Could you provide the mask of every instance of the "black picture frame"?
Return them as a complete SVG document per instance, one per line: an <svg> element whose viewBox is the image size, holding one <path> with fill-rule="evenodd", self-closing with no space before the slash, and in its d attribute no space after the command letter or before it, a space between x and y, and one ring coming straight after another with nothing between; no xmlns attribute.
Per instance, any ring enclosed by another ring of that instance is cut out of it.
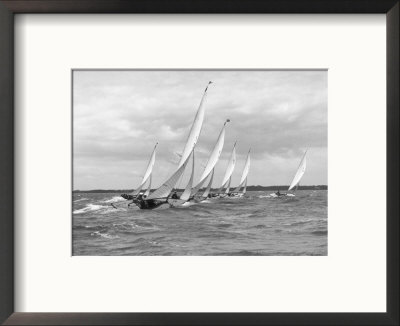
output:
<svg viewBox="0 0 400 326"><path fill-rule="evenodd" d="M201 0L61 0L21 0L0 0L0 147L1 151L0 170L0 322L11 325L186 325L399 325L399 166L399 1L393 0ZM387 33L387 313L219 313L23 313L14 312L14 146L14 15L20 13L205 13L330 13L386 13Z"/></svg>

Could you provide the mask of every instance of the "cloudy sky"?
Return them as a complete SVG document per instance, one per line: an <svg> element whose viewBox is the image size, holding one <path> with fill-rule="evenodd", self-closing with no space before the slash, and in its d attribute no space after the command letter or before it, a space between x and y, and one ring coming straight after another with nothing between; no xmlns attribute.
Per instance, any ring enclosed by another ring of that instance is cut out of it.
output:
<svg viewBox="0 0 400 326"><path fill-rule="evenodd" d="M187 138L193 120L205 87L210 80L214 82L209 88L203 127L196 150L196 163L195 183L198 180L225 120L230 119L226 132L224 150L216 168L213 187L218 187L222 180L234 142L237 141L237 162L232 181L232 187L238 183L244 166L247 152L251 148L251 165L247 185L289 185L295 173L304 150L308 147L307 168L301 185L327 184L327 71L137 71L133 70L111 71L73 71L73 144L74 190L107 189L133 189L139 185L154 146L158 142L156 161L153 171L153 188L158 186L170 176L176 167ZM188 170L180 183L183 188L188 175Z"/></svg>

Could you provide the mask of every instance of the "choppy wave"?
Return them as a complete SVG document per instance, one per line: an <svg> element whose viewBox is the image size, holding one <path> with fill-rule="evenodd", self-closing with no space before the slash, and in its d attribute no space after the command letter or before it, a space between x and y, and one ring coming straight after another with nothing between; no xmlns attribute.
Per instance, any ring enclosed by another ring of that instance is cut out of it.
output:
<svg viewBox="0 0 400 326"><path fill-rule="evenodd" d="M247 195L240 200L233 200L226 198L208 200L179 209L150 210L128 209L124 205L124 199L114 194L86 194L80 197L74 197L73 208L73 255L173 255L177 256L190 255L226 255L230 256L265 255L327 255L328 222L327 217L327 191L312 192L313 196L309 196L310 192L298 191L295 198L286 198L266 200L266 193L254 192L252 196ZM122 207L117 209L113 208L111 204Z"/></svg>
<svg viewBox="0 0 400 326"><path fill-rule="evenodd" d="M114 203L124 201L126 200L120 196L115 196L110 199L102 201L105 203Z"/></svg>
<svg viewBox="0 0 400 326"><path fill-rule="evenodd" d="M81 198L73 201L74 203L86 200L88 200L88 198Z"/></svg>
<svg viewBox="0 0 400 326"><path fill-rule="evenodd" d="M100 231L96 231L91 233L91 236L99 236L103 238L110 239L117 239L120 237L117 235L111 235L107 233L101 233Z"/></svg>
<svg viewBox="0 0 400 326"><path fill-rule="evenodd" d="M97 211L102 209L106 209L110 207L108 206L92 204L88 204L83 208L73 211L73 214L81 214L93 211Z"/></svg>

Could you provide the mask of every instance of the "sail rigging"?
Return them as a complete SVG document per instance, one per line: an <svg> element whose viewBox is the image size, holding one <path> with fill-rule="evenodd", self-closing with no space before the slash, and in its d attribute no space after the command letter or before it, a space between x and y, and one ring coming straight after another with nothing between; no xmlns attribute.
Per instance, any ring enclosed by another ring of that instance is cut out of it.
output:
<svg viewBox="0 0 400 326"><path fill-rule="evenodd" d="M191 196L194 196L200 189L214 168L216 164L217 163L221 153L224 145L225 131L226 124L231 121L228 118L224 123L223 127L219 135L216 143L209 157L208 161L199 181L197 185L192 189Z"/></svg>
<svg viewBox="0 0 400 326"><path fill-rule="evenodd" d="M151 194L149 196L147 199L151 199L164 198L168 197L170 193L174 187L181 176L184 172L186 165L200 135L204 119L205 109L204 105L207 93L208 87L212 82L210 81L207 86L204 92L189 133L180 161L176 170L173 175Z"/></svg>
<svg viewBox="0 0 400 326"><path fill-rule="evenodd" d="M152 170L155 162L156 150L156 148L158 144L158 142L157 142L154 147L152 154L149 161L144 175L141 183L138 188L133 191L132 194L134 196L138 195L145 184L148 180L151 174L152 174Z"/></svg>
<svg viewBox="0 0 400 326"><path fill-rule="evenodd" d="M249 152L248 152L245 164L240 181L239 186L236 188L235 188L233 192L235 193L239 192L241 188L244 184L246 182L247 184L247 177L249 172L250 166L250 149Z"/></svg>
<svg viewBox="0 0 400 326"><path fill-rule="evenodd" d="M298 185L305 172L306 166L306 156L307 150L306 150L299 165L295 175L288 189L288 191L289 191Z"/></svg>

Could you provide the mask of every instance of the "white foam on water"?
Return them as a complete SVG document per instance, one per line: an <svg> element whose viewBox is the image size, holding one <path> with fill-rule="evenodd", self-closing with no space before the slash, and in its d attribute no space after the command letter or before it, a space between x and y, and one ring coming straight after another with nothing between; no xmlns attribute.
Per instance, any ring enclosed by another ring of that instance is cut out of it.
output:
<svg viewBox="0 0 400 326"><path fill-rule="evenodd" d="M91 233L91 236L98 236L108 239L115 239L120 237L116 235L111 235L107 233L102 233L98 231L94 231L96 232Z"/></svg>
<svg viewBox="0 0 400 326"><path fill-rule="evenodd" d="M197 204L194 202L186 202L184 203L180 206L187 207L192 206Z"/></svg>
<svg viewBox="0 0 400 326"><path fill-rule="evenodd" d="M72 213L75 214L81 214L93 211L96 211L101 209L108 208L108 206L99 205L89 204L87 206L81 209L76 210Z"/></svg>
<svg viewBox="0 0 400 326"><path fill-rule="evenodd" d="M88 200L88 198L82 198L80 199L74 200L74 203L77 202L85 200Z"/></svg>
<svg viewBox="0 0 400 326"><path fill-rule="evenodd" d="M122 201L123 201L127 200L125 199L120 196L115 196L110 199L102 201L105 203L114 203Z"/></svg>

